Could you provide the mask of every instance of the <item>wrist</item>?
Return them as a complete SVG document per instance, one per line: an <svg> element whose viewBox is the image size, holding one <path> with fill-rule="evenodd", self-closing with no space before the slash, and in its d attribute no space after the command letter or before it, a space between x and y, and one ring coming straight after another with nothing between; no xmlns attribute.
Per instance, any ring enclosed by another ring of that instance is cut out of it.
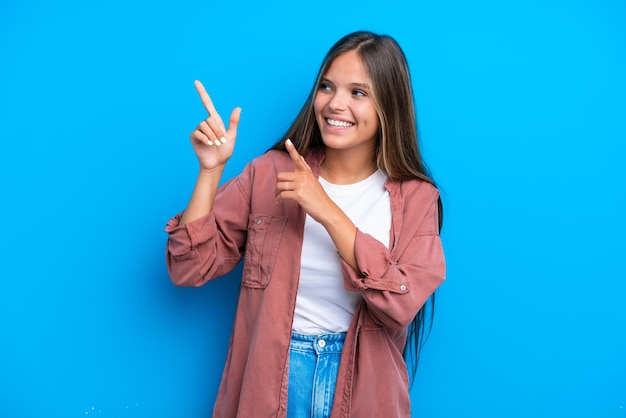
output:
<svg viewBox="0 0 626 418"><path fill-rule="evenodd" d="M225 164L220 164L214 167L210 168L208 168L200 167L199 174L199 176L211 176L211 177L216 175L221 176L224 170L225 166Z"/></svg>

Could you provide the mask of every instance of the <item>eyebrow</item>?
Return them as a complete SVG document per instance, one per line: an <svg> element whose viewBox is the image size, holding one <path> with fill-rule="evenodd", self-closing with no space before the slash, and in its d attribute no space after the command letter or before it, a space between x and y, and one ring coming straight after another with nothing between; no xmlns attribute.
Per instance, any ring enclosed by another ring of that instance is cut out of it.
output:
<svg viewBox="0 0 626 418"><path fill-rule="evenodd" d="M369 85L366 83L349 83L349 86L354 87L356 87L368 90L370 89ZM324 82L329 83L334 85L335 83L331 80L325 77L321 79L321 82Z"/></svg>
<svg viewBox="0 0 626 418"><path fill-rule="evenodd" d="M351 83L351 85L355 87L359 87L364 89L368 89L369 91L369 85L365 83Z"/></svg>

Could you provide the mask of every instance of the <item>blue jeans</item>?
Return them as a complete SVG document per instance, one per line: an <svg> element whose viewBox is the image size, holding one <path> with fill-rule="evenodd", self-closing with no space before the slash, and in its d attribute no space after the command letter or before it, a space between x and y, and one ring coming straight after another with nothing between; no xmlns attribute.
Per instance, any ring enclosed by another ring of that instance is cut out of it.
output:
<svg viewBox="0 0 626 418"><path fill-rule="evenodd" d="M338 368L345 338L345 333L314 335L292 333L290 349L289 376L287 418L326 418L330 416L336 384Z"/></svg>

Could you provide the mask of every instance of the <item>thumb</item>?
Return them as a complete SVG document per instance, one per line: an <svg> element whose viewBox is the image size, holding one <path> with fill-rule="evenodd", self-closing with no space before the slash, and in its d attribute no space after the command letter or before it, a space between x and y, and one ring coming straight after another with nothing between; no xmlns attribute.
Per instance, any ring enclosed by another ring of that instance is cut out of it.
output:
<svg viewBox="0 0 626 418"><path fill-rule="evenodd" d="M231 139L236 137L237 133L238 126L242 109L240 107L236 107L232 112L230 116L229 127L227 134Z"/></svg>

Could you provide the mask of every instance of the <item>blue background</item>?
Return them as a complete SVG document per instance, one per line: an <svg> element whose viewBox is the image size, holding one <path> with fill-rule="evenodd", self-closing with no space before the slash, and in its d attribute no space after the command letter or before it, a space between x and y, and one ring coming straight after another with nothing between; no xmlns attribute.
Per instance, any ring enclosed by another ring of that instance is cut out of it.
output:
<svg viewBox="0 0 626 418"><path fill-rule="evenodd" d="M224 176L234 176L250 159L267 149L286 129L306 97L322 57L333 42L346 33L361 28L392 34L404 48L411 66L424 154L442 190L446 213L443 237L448 263L448 279L440 289L434 330L425 348L413 392L414 417L626 417L626 289L624 261L626 225L624 220L626 129L626 4L621 1L489 1L385 2L365 0L291 2L111 1L107 2L4 0L0 6L0 163L2 236L0 254L0 417L204 417L211 410L222 371L235 308L240 270L199 289L175 288L169 281L164 263L165 221L186 206L198 167L187 135L205 115L192 83L201 78L223 115L237 105L243 108L236 152Z"/></svg>

